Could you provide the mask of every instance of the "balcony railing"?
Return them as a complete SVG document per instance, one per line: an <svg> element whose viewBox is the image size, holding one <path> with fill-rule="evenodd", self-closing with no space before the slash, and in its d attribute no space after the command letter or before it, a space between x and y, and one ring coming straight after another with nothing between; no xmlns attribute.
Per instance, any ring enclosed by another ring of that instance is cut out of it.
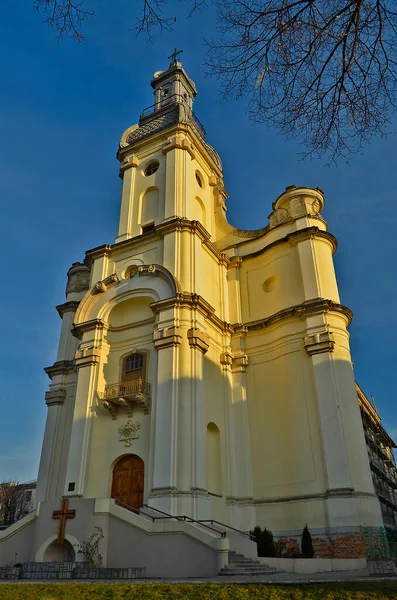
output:
<svg viewBox="0 0 397 600"><path fill-rule="evenodd" d="M117 408L122 407L126 408L128 416L132 416L132 410L134 406L139 406L143 408L145 413L149 413L149 407L151 395L151 385L140 378L134 380L115 383L106 385L104 392L98 393L99 398L101 399L105 408L109 410L113 419L117 418Z"/></svg>
<svg viewBox="0 0 397 600"><path fill-rule="evenodd" d="M109 400L116 398L129 396L131 395L142 394L150 397L151 393L151 387L149 383L144 381L141 379L136 379L130 381L117 383L106 385L105 390L103 394L102 399Z"/></svg>
<svg viewBox="0 0 397 600"><path fill-rule="evenodd" d="M181 94L175 94L166 98L163 98L151 106L147 107L142 110L140 115L140 119L143 119L148 116L153 114L158 111L162 109L171 108L179 104L183 104L187 110L188 110L193 122L198 128L202 135L205 136L206 134L205 128L185 99Z"/></svg>

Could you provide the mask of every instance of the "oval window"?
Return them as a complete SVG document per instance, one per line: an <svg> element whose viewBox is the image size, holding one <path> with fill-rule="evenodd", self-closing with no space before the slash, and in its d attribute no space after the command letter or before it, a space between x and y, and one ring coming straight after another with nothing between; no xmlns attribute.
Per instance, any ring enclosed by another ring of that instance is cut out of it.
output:
<svg viewBox="0 0 397 600"><path fill-rule="evenodd" d="M152 161L154 162L149 163L149 165L145 168L144 173L145 176L149 176L155 173L158 169L160 165L161 164L157 161Z"/></svg>
<svg viewBox="0 0 397 600"><path fill-rule="evenodd" d="M200 174L197 170L195 174L195 175L197 183L201 189L202 187L203 189L203 182Z"/></svg>

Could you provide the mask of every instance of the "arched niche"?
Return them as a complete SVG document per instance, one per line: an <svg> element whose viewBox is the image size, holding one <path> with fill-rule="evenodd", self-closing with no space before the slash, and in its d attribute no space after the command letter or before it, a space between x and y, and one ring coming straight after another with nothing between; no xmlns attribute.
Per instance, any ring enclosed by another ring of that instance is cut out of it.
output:
<svg viewBox="0 0 397 600"><path fill-rule="evenodd" d="M101 319L107 322L107 317L115 305L129 298L140 296L147 296L151 297L153 302L173 297L178 293L182 291L181 285L173 275L165 268L159 265L154 264L152 265L138 265L138 276L131 279L123 279L104 287L104 291L98 289L97 285L94 285L83 298L80 303L75 315L74 325L77 326L90 320L97 319Z"/></svg>
<svg viewBox="0 0 397 600"><path fill-rule="evenodd" d="M194 220L198 220L206 229L207 227L207 223L206 210L205 205L201 198L200 199L197 195L194 201Z"/></svg>
<svg viewBox="0 0 397 600"><path fill-rule="evenodd" d="M43 562L75 562L76 558L76 552L71 543L65 538L63 544L58 544L56 540L52 541L47 547L44 552L43 558Z"/></svg>
<svg viewBox="0 0 397 600"><path fill-rule="evenodd" d="M139 216L139 221L141 225L146 224L151 222L155 223L159 217L159 189L153 186L148 188L143 194L140 199Z"/></svg>
<svg viewBox="0 0 397 600"><path fill-rule="evenodd" d="M108 316L108 323L110 328L116 328L138 323L139 322L154 318L153 312L150 308L150 304L154 301L152 296L140 296L128 298L114 305L111 310Z"/></svg>
<svg viewBox="0 0 397 600"><path fill-rule="evenodd" d="M206 455L207 473L207 488L209 493L218 495L222 495L222 480L221 457L221 450L220 433L219 429L215 423L211 422L207 426Z"/></svg>

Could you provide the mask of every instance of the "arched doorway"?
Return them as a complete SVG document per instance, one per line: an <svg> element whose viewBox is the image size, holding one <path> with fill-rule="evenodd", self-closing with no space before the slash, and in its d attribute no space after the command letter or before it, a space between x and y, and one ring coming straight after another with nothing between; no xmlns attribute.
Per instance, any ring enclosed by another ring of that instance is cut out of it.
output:
<svg viewBox="0 0 397 600"><path fill-rule="evenodd" d="M121 458L116 464L113 470L111 497L129 506L136 508L140 508L143 504L144 482L144 463L142 459L136 455L128 455Z"/></svg>
<svg viewBox="0 0 397 600"><path fill-rule="evenodd" d="M75 551L71 543L65 539L62 544L58 544L56 540L49 544L49 545L45 551L43 559L44 562L75 562Z"/></svg>

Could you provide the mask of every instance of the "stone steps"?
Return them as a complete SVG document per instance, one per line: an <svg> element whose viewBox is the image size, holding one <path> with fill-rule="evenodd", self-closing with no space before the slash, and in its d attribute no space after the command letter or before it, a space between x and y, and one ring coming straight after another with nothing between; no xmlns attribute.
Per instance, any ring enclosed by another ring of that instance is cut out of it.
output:
<svg viewBox="0 0 397 600"><path fill-rule="evenodd" d="M228 557L228 564L220 570L219 575L228 576L248 576L263 575L276 572L266 565L262 564L257 560L248 558L243 555L229 550Z"/></svg>

